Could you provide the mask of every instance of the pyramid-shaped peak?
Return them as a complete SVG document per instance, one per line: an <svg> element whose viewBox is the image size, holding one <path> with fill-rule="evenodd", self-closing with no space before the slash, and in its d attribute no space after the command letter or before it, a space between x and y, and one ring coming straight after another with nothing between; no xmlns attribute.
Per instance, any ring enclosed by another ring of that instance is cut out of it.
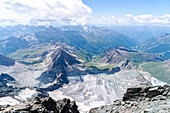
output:
<svg viewBox="0 0 170 113"><path fill-rule="evenodd" d="M55 66L57 65L61 65L66 66L78 63L80 63L75 57L66 52L61 48L58 48L52 53L51 57L53 62Z"/></svg>

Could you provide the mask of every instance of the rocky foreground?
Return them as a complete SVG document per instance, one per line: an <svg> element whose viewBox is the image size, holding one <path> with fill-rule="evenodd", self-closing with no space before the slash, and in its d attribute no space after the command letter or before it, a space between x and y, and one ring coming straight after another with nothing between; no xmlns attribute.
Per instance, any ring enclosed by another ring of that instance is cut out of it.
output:
<svg viewBox="0 0 170 113"><path fill-rule="evenodd" d="M97 108L93 108L88 112L91 113L170 113L170 85L158 86L139 85L132 88L128 88L122 99L123 100L118 100L113 102L113 104L109 105L102 106ZM15 112L19 113L23 112L36 113L79 113L78 107L75 102L65 98L61 100L56 101L49 97L44 98L36 97L32 100L26 101L21 103L20 105L10 106L0 106L0 112Z"/></svg>
<svg viewBox="0 0 170 113"><path fill-rule="evenodd" d="M160 86L155 86L151 87L146 85L142 85L131 88L128 88L122 99L122 100L113 101L115 102L111 105L107 105L96 108L91 109L89 112L90 113L170 113L170 86L166 85L162 87Z"/></svg>
<svg viewBox="0 0 170 113"><path fill-rule="evenodd" d="M64 98L66 99L56 101L54 100L50 97L42 98L37 97L33 99L33 100L25 102L20 105L12 106L0 106L0 112L3 111L1 112L16 113L79 113L78 109L77 109L78 107L74 101L69 101L71 100Z"/></svg>

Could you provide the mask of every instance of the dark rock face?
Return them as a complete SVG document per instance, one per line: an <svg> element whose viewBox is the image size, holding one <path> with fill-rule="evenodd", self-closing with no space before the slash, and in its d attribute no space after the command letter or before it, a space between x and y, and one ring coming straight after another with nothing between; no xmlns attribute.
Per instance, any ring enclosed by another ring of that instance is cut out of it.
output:
<svg viewBox="0 0 170 113"><path fill-rule="evenodd" d="M0 77L0 81L8 82L13 81L15 81L15 79L9 75L4 73L1 73Z"/></svg>
<svg viewBox="0 0 170 113"><path fill-rule="evenodd" d="M15 65L15 60L12 59L7 57L0 54L0 65L11 66Z"/></svg>
<svg viewBox="0 0 170 113"><path fill-rule="evenodd" d="M164 88L160 87L152 87L154 88L150 88L148 91L146 96L150 98L154 97L155 96L159 95L163 93Z"/></svg>
<svg viewBox="0 0 170 113"><path fill-rule="evenodd" d="M38 113L79 113L78 108L78 107L74 101L69 101L71 100L64 98L66 99L56 101L51 98L52 97L43 98L35 97L32 101L28 101L26 102L21 105L11 106L7 106L9 107L3 108L1 106L0 111L5 112L21 112Z"/></svg>
<svg viewBox="0 0 170 113"><path fill-rule="evenodd" d="M125 93L123 97L123 101L127 101L131 100L130 101L134 100L134 101L138 99L141 99L139 100L147 98L152 98L158 95L164 94L162 93L165 92L169 91L167 92L169 92L170 88L170 86L168 90L167 87L169 86L160 87L162 86L157 86L151 87L143 85L144 86L137 86L132 88L128 88L126 93Z"/></svg>
<svg viewBox="0 0 170 113"><path fill-rule="evenodd" d="M125 94L124 95L122 100L118 100L116 101L111 105L102 106L98 108L95 108L91 109L89 113L113 113L146 113L169 113L170 111L170 86L168 85L162 86L164 87L158 86L153 86L153 87L145 85L141 85L132 88L128 88Z"/></svg>

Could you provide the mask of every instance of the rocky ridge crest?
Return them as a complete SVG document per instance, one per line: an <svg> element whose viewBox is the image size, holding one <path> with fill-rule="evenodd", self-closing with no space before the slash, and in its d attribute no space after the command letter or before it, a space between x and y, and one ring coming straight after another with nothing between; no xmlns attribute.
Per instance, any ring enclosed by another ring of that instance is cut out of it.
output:
<svg viewBox="0 0 170 113"><path fill-rule="evenodd" d="M8 106L6 107L0 106L0 111L5 112L19 112L26 113L24 112L33 113L79 113L78 108L78 107L75 102L76 101L70 101L70 100L65 98L62 100L54 101L56 100L54 100L50 97L43 98L35 97L33 100L29 101L27 101L23 103L20 105L12 106Z"/></svg>

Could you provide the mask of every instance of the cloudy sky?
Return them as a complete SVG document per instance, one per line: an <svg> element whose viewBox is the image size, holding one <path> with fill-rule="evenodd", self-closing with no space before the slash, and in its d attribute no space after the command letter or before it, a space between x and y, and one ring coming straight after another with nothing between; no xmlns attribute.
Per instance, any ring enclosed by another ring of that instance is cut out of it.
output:
<svg viewBox="0 0 170 113"><path fill-rule="evenodd" d="M86 24L95 25L170 25L170 0L0 0L0 26L13 25L19 24L38 25L77 25L82 24L82 25Z"/></svg>

